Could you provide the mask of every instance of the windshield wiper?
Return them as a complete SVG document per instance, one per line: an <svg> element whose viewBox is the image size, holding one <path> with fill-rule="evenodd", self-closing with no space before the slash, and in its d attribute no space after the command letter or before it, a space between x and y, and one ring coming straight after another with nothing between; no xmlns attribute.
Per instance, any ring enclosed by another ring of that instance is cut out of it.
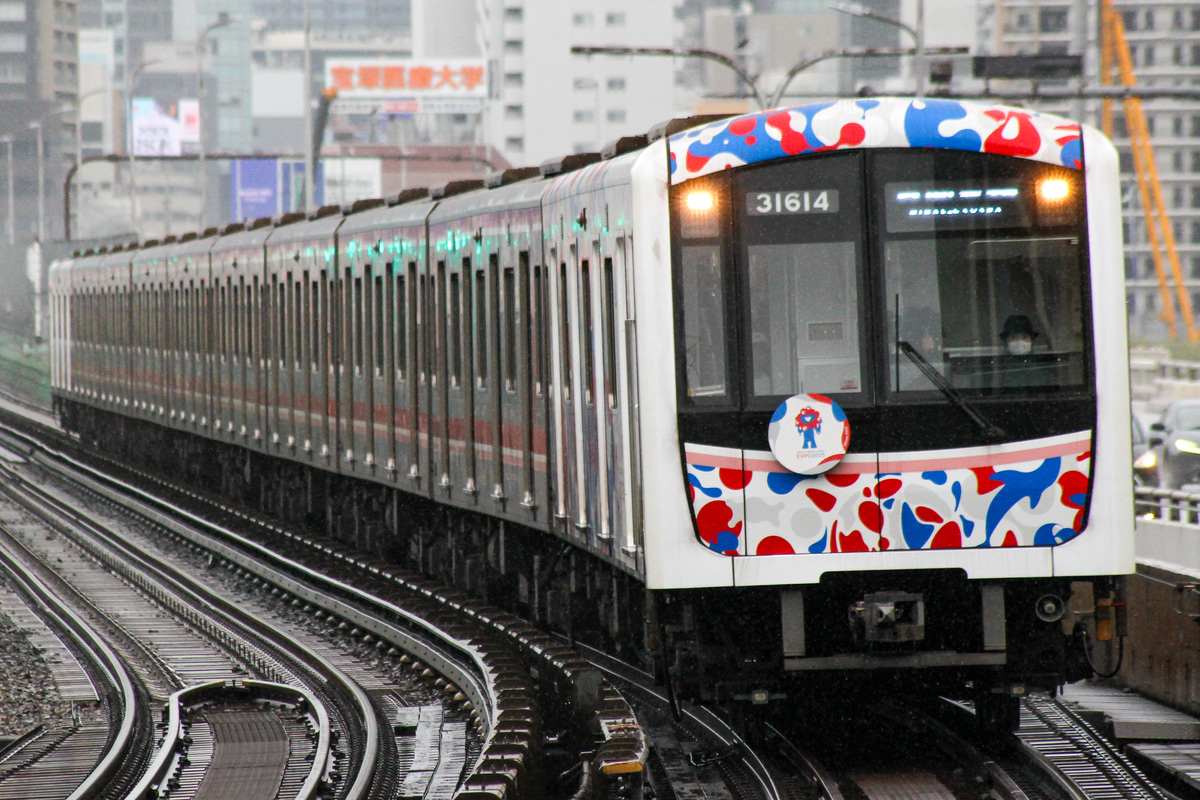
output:
<svg viewBox="0 0 1200 800"><path fill-rule="evenodd" d="M897 349L905 354L931 383L957 407L967 415L980 429L985 439L998 441L1006 437L1006 432L989 420L967 399L929 362L907 341L898 341Z"/></svg>

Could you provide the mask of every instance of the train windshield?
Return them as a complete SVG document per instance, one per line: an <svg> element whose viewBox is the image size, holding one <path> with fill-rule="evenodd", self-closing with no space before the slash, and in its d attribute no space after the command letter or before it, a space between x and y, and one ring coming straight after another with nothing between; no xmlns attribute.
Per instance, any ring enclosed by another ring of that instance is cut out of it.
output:
<svg viewBox="0 0 1200 800"><path fill-rule="evenodd" d="M1087 379L1086 356L1081 210L1082 188L1078 173L1014 159L990 159L964 154L911 151L877 153L874 172L883 208L883 299L885 304L886 386L893 395L956 390L972 394L1035 393L1079 390Z"/></svg>

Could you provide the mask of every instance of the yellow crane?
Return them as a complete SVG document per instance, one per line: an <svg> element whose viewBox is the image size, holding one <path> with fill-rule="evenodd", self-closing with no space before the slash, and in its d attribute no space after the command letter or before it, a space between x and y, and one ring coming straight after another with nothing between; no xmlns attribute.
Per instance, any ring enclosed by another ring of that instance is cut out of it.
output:
<svg viewBox="0 0 1200 800"><path fill-rule="evenodd" d="M1174 304L1163 258L1164 249L1174 282L1180 310L1190 341L1200 340L1200 334L1195 323L1190 295L1185 285L1173 231L1162 196L1162 191L1144 112L1139 98L1127 95L1124 99L1127 125L1145 222L1162 301L1161 317L1167 324L1169 336L1174 339L1178 334ZM1114 64L1121 86L1130 87L1137 85L1122 16L1114 10L1112 0L1101 0L1102 44L1100 50L1101 84L1112 85ZM1102 129L1110 139L1113 134L1113 101L1105 98L1102 102Z"/></svg>

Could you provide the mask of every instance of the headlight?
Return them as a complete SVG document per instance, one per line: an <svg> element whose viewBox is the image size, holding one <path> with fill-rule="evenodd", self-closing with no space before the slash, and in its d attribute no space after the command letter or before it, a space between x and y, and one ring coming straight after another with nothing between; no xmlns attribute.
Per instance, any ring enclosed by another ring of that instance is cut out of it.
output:
<svg viewBox="0 0 1200 800"><path fill-rule="evenodd" d="M1147 450L1133 462L1133 467L1139 469L1149 469L1154 468L1157 462L1156 456L1154 450Z"/></svg>
<svg viewBox="0 0 1200 800"><path fill-rule="evenodd" d="M1178 452L1183 452L1200 455L1200 443L1191 440L1183 439L1178 439L1173 443Z"/></svg>

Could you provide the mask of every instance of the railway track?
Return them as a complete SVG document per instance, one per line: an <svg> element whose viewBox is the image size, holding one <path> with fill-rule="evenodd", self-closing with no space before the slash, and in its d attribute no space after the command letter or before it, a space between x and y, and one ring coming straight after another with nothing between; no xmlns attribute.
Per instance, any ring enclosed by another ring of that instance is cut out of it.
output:
<svg viewBox="0 0 1200 800"><path fill-rule="evenodd" d="M479 747L464 770L461 786L480 796L501 796L536 773L554 789L554 754L544 755L531 741L539 735L585 754L576 772L585 776L580 787L598 779L630 795L638 781L617 778L625 768L635 775L643 768L657 796L730 798L740 800L799 800L846 797L995 798L1005 800L1143 795L1092 795L1084 777L1090 768L1079 767L1081 786L1070 782L1075 769L1021 756L968 754L969 743L939 744L941 767L900 766L895 771L831 770L781 731L744 735L705 709L674 706L649 677L578 645L574 648L504 612L473 605L467 598L324 539L310 537L255 514L217 503L209 498L119 469L125 477L115 483L80 461L70 467L86 474L91 489L109 497L136 494L159 526L236 579L256 587L275 586L280 605L316 609L326 627L335 620L359 646L360 657L425 638L416 655L405 657L405 668L431 679L455 657L429 644L430 628L442 627L465 640L493 640L508 646L507 655L480 657L483 673L500 664L510 672L489 685L520 685L507 704L521 707L517 714L489 719L483 706L490 687L450 668L438 687L461 697L459 708L470 709L468 728L479 733ZM420 736L421 710L394 708L399 751L409 790L432 785L431 722ZM572 735L567 720L583 711L603 731L631 731L631 735ZM535 699L554 695L546 685L557 684L560 706L540 708ZM313 602L304 586L323 586L333 602ZM953 742L953 734L939 733L938 741ZM1049 743L1066 733L1043 733ZM1130 771L1118 761L1113 776ZM194 530L182 531L181 518Z"/></svg>
<svg viewBox="0 0 1200 800"><path fill-rule="evenodd" d="M366 798L381 781L380 772L392 766L391 780L374 790L385 797L394 784L394 748L380 758L380 734L380 723L373 704L361 688L326 659L246 612L169 565L132 545L124 534L107 529L47 491L29 482L22 474L8 467L0 469L3 491L60 534L44 542L52 552L40 554L43 559L60 563L80 586L74 590L61 578L54 592L73 592L80 604L87 593L98 613L108 616L107 635L116 633L131 650L143 676L156 672L176 687L193 683L197 677L231 679L247 668L279 680L305 685L324 699L333 712L335 730L345 737L351 762L344 781L334 780L339 797ZM67 561L66 539L87 553L91 561L80 558ZM163 684L148 680L160 696ZM126 624L115 606L127 609ZM143 761L148 746L142 743ZM146 718L150 710L139 711Z"/></svg>
<svg viewBox="0 0 1200 800"><path fill-rule="evenodd" d="M434 771L430 781L445 784L441 794L447 797L456 788L484 796L508 795L526 784L559 782L554 768L547 769L541 754L542 715L538 697L546 692L561 697L560 708L547 715L556 733L587 762L581 773L596 777L580 781L582 792L603 782L628 783L644 762L644 741L632 713L618 695L603 691L593 669L563 643L496 609L479 609L457 594L443 592L416 577L394 574L378 563L359 562L328 543L302 542L293 534L223 509L206 508L209 515L238 523L242 532L203 519L195 511L113 480L62 454L35 453L29 441L12 444L29 450L31 459L86 486L106 503L134 506L167 537L204 555L212 569L253 586L330 627L332 623L363 645L392 654L406 653L399 662L443 693L446 700L466 714L464 723L449 721L439 727L441 741L476 741L474 746L458 746L459 775L452 781ZM260 545L262 539L284 540L283 551L303 549L314 563L305 564ZM419 746L413 745L415 769L408 765L408 773L420 773ZM253 527L254 541L244 534Z"/></svg>

